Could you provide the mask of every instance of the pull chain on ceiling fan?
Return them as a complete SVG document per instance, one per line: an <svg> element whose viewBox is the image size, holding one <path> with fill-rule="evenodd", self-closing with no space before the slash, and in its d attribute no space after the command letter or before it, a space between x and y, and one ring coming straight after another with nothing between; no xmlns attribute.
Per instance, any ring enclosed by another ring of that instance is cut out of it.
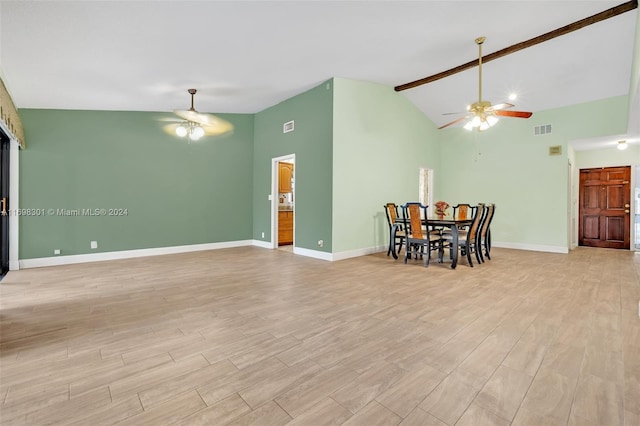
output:
<svg viewBox="0 0 640 426"><path fill-rule="evenodd" d="M478 46L479 53L478 66L479 72L478 97L478 101L471 104L468 109L469 113L466 115L437 128L442 129L466 120L468 120L464 127L465 129L470 130L477 128L481 131L489 128L495 125L498 121L498 116L522 118L529 118L532 114L531 112L517 111L503 111L515 105L508 103L503 103L492 106L490 102L482 100L482 45L485 41L485 37L479 37L474 40Z"/></svg>

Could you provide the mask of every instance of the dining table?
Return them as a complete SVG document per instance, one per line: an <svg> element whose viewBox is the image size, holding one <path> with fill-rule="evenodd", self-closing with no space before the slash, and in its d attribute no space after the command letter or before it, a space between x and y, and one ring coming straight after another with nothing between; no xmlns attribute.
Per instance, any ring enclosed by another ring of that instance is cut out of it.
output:
<svg viewBox="0 0 640 426"><path fill-rule="evenodd" d="M456 218L452 216L435 216L422 219L423 226L427 224L432 227L450 228L452 236L451 251L451 269L455 269L457 265L459 248L458 237L458 229L462 227L470 226L473 220L472 218ZM395 222L391 229L390 244L391 253L394 259L398 259L398 255L396 251L396 247L394 243L395 239L396 233L400 228L407 229L408 218L398 218ZM405 238L405 245L407 240Z"/></svg>

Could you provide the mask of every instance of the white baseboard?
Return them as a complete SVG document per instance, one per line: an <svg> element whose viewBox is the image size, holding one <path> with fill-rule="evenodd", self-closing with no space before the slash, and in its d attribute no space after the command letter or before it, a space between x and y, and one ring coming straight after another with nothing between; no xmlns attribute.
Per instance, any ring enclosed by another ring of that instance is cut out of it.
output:
<svg viewBox="0 0 640 426"><path fill-rule="evenodd" d="M544 245L526 244L521 243L499 242L492 242L492 247L506 248L511 249L526 250L533 251L546 252L567 254L569 251L567 247L557 246Z"/></svg>
<svg viewBox="0 0 640 426"><path fill-rule="evenodd" d="M268 249L273 249L272 244L270 241L255 240L256 239L252 240L252 245L255 246Z"/></svg>
<svg viewBox="0 0 640 426"><path fill-rule="evenodd" d="M332 253L323 252L315 250L305 249L306 248L293 247L293 253L296 254L314 258L328 261L332 261L333 257Z"/></svg>
<svg viewBox="0 0 640 426"><path fill-rule="evenodd" d="M333 261L337 261L357 257L364 256L388 250L388 246L384 245L386 246L381 246L365 248L346 251L335 253L333 253L332 258Z"/></svg>
<svg viewBox="0 0 640 426"><path fill-rule="evenodd" d="M253 240L242 240L236 241L178 246L143 249L130 250L85 254L28 259L19 260L19 268L22 269L40 267L54 266L101 261L114 260L151 256L181 253L220 249L255 245Z"/></svg>
<svg viewBox="0 0 640 426"><path fill-rule="evenodd" d="M330 253L302 248L294 247L293 253L296 254L319 259L329 261L336 261L363 256L387 250L388 246L380 246L378 247L373 247L353 250L335 253Z"/></svg>
<svg viewBox="0 0 640 426"><path fill-rule="evenodd" d="M108 252L28 259L23 259L10 265L11 270L53 266L92 262L124 259L151 256L182 253L248 246L255 246L268 249L272 249L271 243L259 240L242 240L236 241L178 246ZM293 247L293 253L299 255L327 261L337 261L376 253L387 250L387 245L366 248L334 253L330 253L297 247ZM568 254L567 247L500 242L492 242L493 247Z"/></svg>

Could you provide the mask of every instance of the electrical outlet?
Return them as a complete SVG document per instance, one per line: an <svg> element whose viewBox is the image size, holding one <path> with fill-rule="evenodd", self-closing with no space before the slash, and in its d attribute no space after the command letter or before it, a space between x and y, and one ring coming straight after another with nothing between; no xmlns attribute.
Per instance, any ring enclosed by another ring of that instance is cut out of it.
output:
<svg viewBox="0 0 640 426"><path fill-rule="evenodd" d="M98 247L97 241L91 241L90 244L90 248L93 249L97 249Z"/></svg>
<svg viewBox="0 0 640 426"><path fill-rule="evenodd" d="M323 240L319 240L318 242L318 246L321 247L323 247L324 243L324 242Z"/></svg>
<svg viewBox="0 0 640 426"><path fill-rule="evenodd" d="M265 233L263 232L262 231L261 236L264 240L265 236Z"/></svg>
<svg viewBox="0 0 640 426"><path fill-rule="evenodd" d="M54 249L54 255L60 255L60 249Z"/></svg>

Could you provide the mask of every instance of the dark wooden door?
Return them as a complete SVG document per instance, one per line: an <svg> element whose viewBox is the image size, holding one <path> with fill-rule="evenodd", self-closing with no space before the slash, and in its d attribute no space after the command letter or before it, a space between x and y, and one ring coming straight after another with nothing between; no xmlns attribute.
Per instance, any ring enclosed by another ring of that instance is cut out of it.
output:
<svg viewBox="0 0 640 426"><path fill-rule="evenodd" d="M584 169L580 169L579 206L579 245L584 246L624 249L630 249L630 179L631 167L619 167Z"/></svg>
<svg viewBox="0 0 640 426"><path fill-rule="evenodd" d="M9 217L8 213L9 205L9 178L10 140L6 134L0 130L0 277L5 275L9 269Z"/></svg>

